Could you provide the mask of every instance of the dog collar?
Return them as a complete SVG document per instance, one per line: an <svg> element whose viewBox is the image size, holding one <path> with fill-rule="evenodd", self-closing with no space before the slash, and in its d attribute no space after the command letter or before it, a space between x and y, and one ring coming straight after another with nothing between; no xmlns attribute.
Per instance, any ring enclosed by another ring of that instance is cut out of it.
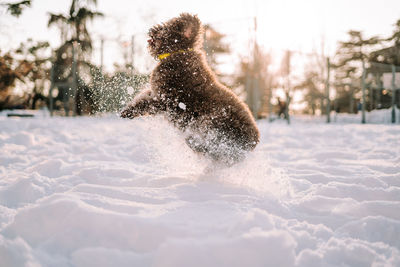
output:
<svg viewBox="0 0 400 267"><path fill-rule="evenodd" d="M162 60L174 54L187 52L190 51L194 51L192 50L194 49L190 48L186 50L179 50L174 52L168 53L164 53L157 56L158 59L161 60Z"/></svg>

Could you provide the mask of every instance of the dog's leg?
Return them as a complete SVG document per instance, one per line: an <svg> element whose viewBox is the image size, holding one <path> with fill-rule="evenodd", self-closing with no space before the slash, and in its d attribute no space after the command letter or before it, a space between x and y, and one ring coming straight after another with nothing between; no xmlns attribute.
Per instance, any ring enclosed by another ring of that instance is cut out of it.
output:
<svg viewBox="0 0 400 267"><path fill-rule="evenodd" d="M148 114L150 115L154 115L158 113L161 109L161 107L159 99L153 94L152 90L149 89L142 92L134 98L134 100L126 107L122 111L120 116L123 118L127 118L132 119L136 117Z"/></svg>

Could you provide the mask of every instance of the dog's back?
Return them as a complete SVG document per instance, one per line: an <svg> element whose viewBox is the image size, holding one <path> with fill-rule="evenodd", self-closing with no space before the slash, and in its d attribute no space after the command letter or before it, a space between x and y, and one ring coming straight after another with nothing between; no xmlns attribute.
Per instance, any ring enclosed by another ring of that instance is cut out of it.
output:
<svg viewBox="0 0 400 267"><path fill-rule="evenodd" d="M167 112L169 119L182 130L190 132L190 139L195 141L191 147L196 150L210 154L211 152L213 158L220 158L230 153L238 153L226 150L235 150L249 151L253 149L259 141L259 132L255 122L247 106L229 89L217 81L216 77L209 68L201 51L184 51L172 55L161 61L158 67L153 71L151 81L152 87L158 90L159 97L166 100Z"/></svg>

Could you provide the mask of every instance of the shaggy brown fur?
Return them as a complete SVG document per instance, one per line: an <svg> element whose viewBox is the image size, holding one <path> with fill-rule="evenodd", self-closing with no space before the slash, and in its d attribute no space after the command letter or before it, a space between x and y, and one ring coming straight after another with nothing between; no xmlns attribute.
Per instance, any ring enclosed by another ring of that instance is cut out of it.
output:
<svg viewBox="0 0 400 267"><path fill-rule="evenodd" d="M149 50L152 56L156 58L166 53L170 55L162 59L153 71L151 77L151 89L142 92L122 111L121 117L131 119L142 115L164 113L168 119L177 127L187 134L186 142L193 150L204 154L219 162L231 164L243 158L246 152L254 149L259 140L259 132L255 122L247 106L230 90L217 81L215 76L207 65L202 47L202 27L198 17L185 13L149 30Z"/></svg>

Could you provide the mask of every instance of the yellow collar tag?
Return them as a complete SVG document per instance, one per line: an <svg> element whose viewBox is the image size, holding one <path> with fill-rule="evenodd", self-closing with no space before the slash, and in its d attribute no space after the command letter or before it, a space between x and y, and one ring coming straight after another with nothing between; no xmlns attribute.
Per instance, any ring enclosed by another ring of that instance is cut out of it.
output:
<svg viewBox="0 0 400 267"><path fill-rule="evenodd" d="M183 53L189 51L193 51L193 50L191 47L190 49L184 50L179 50L175 52L170 53L166 53L158 55L158 59L161 60L162 60L174 54L179 53Z"/></svg>
<svg viewBox="0 0 400 267"><path fill-rule="evenodd" d="M166 53L158 55L158 59L161 60L170 56L172 54L170 53Z"/></svg>

